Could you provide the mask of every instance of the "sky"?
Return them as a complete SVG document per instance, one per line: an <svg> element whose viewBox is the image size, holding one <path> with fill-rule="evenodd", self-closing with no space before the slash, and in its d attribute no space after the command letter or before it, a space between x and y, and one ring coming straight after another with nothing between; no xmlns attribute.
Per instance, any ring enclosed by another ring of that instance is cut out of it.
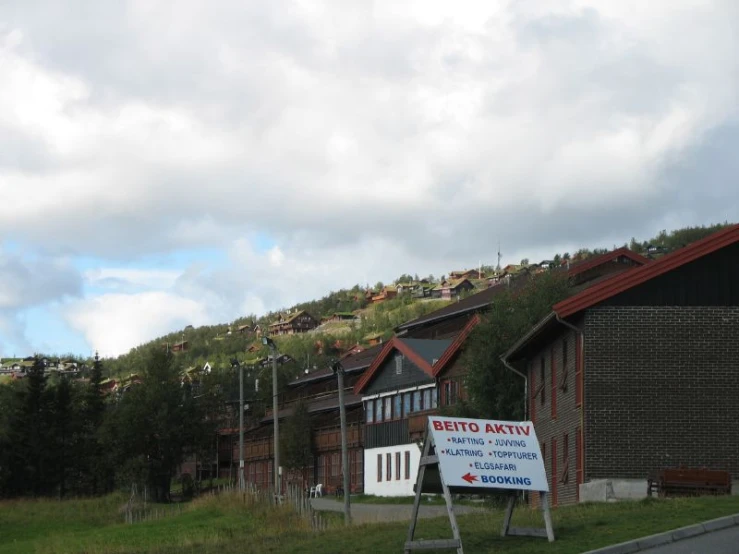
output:
<svg viewBox="0 0 739 554"><path fill-rule="evenodd" d="M253 0L193 1L10 0L0 3L0 358L43 353L115 356L167 332L279 309L355 285L391 280L403 273L434 274L495 263L499 243L505 264L585 247L609 247L678 227L736 220L739 213L739 4L733 0L549 0L259 1Z"/></svg>

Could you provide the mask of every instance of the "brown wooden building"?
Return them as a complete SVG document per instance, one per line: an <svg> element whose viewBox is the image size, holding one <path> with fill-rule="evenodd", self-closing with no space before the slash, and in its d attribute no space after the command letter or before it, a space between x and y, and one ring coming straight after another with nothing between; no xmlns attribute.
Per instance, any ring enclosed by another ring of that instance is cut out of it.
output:
<svg viewBox="0 0 739 554"><path fill-rule="evenodd" d="M312 315L303 310L285 315L280 315L277 321L269 325L269 332L270 336L275 336L288 335L307 332L317 327L319 323Z"/></svg>

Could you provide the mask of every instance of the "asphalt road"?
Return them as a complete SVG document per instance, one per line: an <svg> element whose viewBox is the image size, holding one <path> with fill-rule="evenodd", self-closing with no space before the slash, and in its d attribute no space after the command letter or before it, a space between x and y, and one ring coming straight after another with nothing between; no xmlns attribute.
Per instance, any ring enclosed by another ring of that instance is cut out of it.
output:
<svg viewBox="0 0 739 554"><path fill-rule="evenodd" d="M639 554L739 554L739 525L722 530L706 533L698 536L643 551Z"/></svg>

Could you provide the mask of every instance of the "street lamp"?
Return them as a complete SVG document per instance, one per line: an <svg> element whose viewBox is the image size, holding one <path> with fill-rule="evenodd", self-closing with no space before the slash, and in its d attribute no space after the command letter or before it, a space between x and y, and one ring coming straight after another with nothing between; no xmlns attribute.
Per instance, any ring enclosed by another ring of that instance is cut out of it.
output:
<svg viewBox="0 0 739 554"><path fill-rule="evenodd" d="M348 457L348 453L346 415L344 400L344 368L340 361L337 360L331 364L332 372L337 376L341 431L342 466L344 497L344 517L346 526L351 523L350 500L350 471Z"/></svg>
<svg viewBox="0 0 739 554"><path fill-rule="evenodd" d="M278 407L278 391L277 368L277 350L276 345L272 339L266 336L262 338L262 343L270 348L272 355L273 402L273 417L274 439L274 484L276 501L279 501L281 489L280 477L279 473L280 469L279 450L279 430Z"/></svg>
<svg viewBox="0 0 739 554"><path fill-rule="evenodd" d="M243 492L245 488L244 469L244 426L243 422L244 406L243 373L243 365L239 363L237 359L233 358L231 361L232 368L238 368L239 372L239 489Z"/></svg>

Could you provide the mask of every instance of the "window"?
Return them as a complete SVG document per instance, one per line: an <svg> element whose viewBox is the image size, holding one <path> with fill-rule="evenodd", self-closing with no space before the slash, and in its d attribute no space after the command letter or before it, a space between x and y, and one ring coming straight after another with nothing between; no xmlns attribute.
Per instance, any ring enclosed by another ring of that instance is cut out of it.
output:
<svg viewBox="0 0 739 554"><path fill-rule="evenodd" d="M331 456L331 477L338 477L340 473L341 466L340 453L333 453Z"/></svg>
<svg viewBox="0 0 739 554"><path fill-rule="evenodd" d="M579 495L579 485L584 482L583 468L584 464L583 449L583 442L582 429L578 427L575 432L576 467L576 490Z"/></svg>
<svg viewBox="0 0 739 554"><path fill-rule="evenodd" d="M577 407L581 406L583 401L583 363L582 340L582 336L578 334L576 335L575 354L575 403Z"/></svg>
<svg viewBox="0 0 739 554"><path fill-rule="evenodd" d="M405 479L408 480L410 479L410 451L405 451Z"/></svg>
<svg viewBox="0 0 739 554"><path fill-rule="evenodd" d="M437 390L435 387L431 392L431 407L436 409L437 405Z"/></svg>
<svg viewBox="0 0 739 554"><path fill-rule="evenodd" d="M568 341L565 337L562 342L562 363L560 383L560 388L563 392L567 392L568 386Z"/></svg>
<svg viewBox="0 0 739 554"><path fill-rule="evenodd" d="M569 479L569 437L566 433L563 435L562 452L562 474L560 479L560 483L567 484Z"/></svg>
<svg viewBox="0 0 739 554"><path fill-rule="evenodd" d="M557 388L556 369L555 349L552 347L550 354L551 370L550 368L551 378L551 416L553 419L557 417Z"/></svg>
<svg viewBox="0 0 739 554"><path fill-rule="evenodd" d="M427 389L423 391L423 403L424 409L428 410L429 409L431 408L431 395L432 391L431 389Z"/></svg>
<svg viewBox="0 0 739 554"><path fill-rule="evenodd" d="M382 458L382 454L378 454L377 457L377 480L378 482L382 482L383 478L383 471L382 462L383 462Z"/></svg>
<svg viewBox="0 0 739 554"><path fill-rule="evenodd" d="M555 438L552 438L551 443L551 489L551 493L552 505L555 506L558 504L557 476L557 443Z"/></svg>
<svg viewBox="0 0 739 554"><path fill-rule="evenodd" d="M383 402L381 398L377 398L375 401L375 422L379 422L378 423L383 421Z"/></svg>
<svg viewBox="0 0 739 554"><path fill-rule="evenodd" d="M540 383L541 394L541 398L540 402L542 406L545 404L545 360L542 355L540 362L540 377L541 385Z"/></svg>
<svg viewBox="0 0 739 554"><path fill-rule="evenodd" d="M412 411L411 408L411 393L405 393L403 396L403 413L406 417Z"/></svg>
<svg viewBox="0 0 739 554"><path fill-rule="evenodd" d="M374 415L374 402L375 401L371 400L367 402L366 407L366 421L368 424L373 423Z"/></svg>
<svg viewBox="0 0 739 554"><path fill-rule="evenodd" d="M420 391L414 391L413 394L413 411L421 411L421 395Z"/></svg>
<svg viewBox="0 0 739 554"><path fill-rule="evenodd" d="M395 457L395 476L396 480L400 480L401 478L401 465L400 461L401 457L401 453L400 452L396 452Z"/></svg>
<svg viewBox="0 0 739 554"><path fill-rule="evenodd" d="M402 418L401 403L401 395L395 395L393 398L393 414L395 419L399 419Z"/></svg>
<svg viewBox="0 0 739 554"><path fill-rule="evenodd" d="M401 375L402 373L403 358L402 354L396 354L395 359L395 371L396 375Z"/></svg>
<svg viewBox="0 0 739 554"><path fill-rule="evenodd" d="M392 457L391 453L387 453L386 456L386 480L391 482L392 478Z"/></svg>
<svg viewBox="0 0 739 554"><path fill-rule="evenodd" d="M530 384L529 417L533 424L536 420L536 376L533 362L530 362L529 367L528 375L530 376Z"/></svg>
<svg viewBox="0 0 739 554"><path fill-rule="evenodd" d="M392 397L388 396L384 398L384 420L389 422L392 418Z"/></svg>

